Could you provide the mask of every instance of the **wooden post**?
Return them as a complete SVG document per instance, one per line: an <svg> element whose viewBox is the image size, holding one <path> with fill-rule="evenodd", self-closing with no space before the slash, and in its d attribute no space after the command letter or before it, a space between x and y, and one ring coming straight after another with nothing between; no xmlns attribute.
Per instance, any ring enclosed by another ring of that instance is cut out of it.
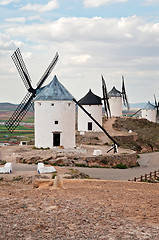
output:
<svg viewBox="0 0 159 240"><path fill-rule="evenodd" d="M147 174L145 174L145 181L147 181Z"/></svg>
<svg viewBox="0 0 159 240"><path fill-rule="evenodd" d="M141 175L140 181L142 182L143 180L143 176Z"/></svg>
<svg viewBox="0 0 159 240"><path fill-rule="evenodd" d="M158 178L156 176L156 171L154 171L154 179Z"/></svg>

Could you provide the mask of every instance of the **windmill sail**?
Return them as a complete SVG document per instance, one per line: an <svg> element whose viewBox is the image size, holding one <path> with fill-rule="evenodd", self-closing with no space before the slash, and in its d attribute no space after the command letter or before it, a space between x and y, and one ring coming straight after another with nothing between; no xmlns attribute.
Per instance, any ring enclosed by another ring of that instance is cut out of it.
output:
<svg viewBox="0 0 159 240"><path fill-rule="evenodd" d="M54 58L48 67L39 81L37 85L37 88L35 89L39 89L43 84L46 79L51 73L55 65L58 60L59 56L57 52Z"/></svg>
<svg viewBox="0 0 159 240"><path fill-rule="evenodd" d="M33 93L28 92L15 111L9 119L7 123L5 125L7 129L11 132L13 132L15 129L19 124L26 114L31 107L32 106L32 102L34 95Z"/></svg>
<svg viewBox="0 0 159 240"><path fill-rule="evenodd" d="M104 104L105 112L107 116L108 119L109 115L111 118L111 114L110 107L108 99L109 99L106 86L105 80L104 79L102 75L102 84L103 98Z"/></svg>
<svg viewBox="0 0 159 240"><path fill-rule="evenodd" d="M32 85L31 84L31 79L28 72L24 62L21 54L19 48L13 53L12 58L22 79L28 91L28 92L13 114L6 123L5 125L7 129L11 132L13 132L22 120L30 108L33 104L32 101L33 99L36 95L37 90L40 88L52 71L57 61L59 56L57 52L54 58L50 64L41 78L38 84L36 89L33 89Z"/></svg>
<svg viewBox="0 0 159 240"><path fill-rule="evenodd" d="M124 78L122 75L122 93L123 101L124 107L125 105L128 109L129 111L130 107L128 101L126 92L125 87Z"/></svg>
<svg viewBox="0 0 159 240"><path fill-rule="evenodd" d="M159 102L157 103L156 97L154 93L155 105L155 106L157 110L157 115L159 115Z"/></svg>
<svg viewBox="0 0 159 240"><path fill-rule="evenodd" d="M27 89L27 90L32 89L31 83L31 79L30 77L27 69L23 59L19 48L18 48L11 57L12 57L13 60L18 71L20 75L22 80L23 80L24 84Z"/></svg>

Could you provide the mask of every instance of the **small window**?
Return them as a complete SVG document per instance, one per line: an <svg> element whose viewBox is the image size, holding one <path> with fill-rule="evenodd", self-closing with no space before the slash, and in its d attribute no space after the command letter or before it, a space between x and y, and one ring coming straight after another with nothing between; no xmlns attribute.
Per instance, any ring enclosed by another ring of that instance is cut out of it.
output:
<svg viewBox="0 0 159 240"><path fill-rule="evenodd" d="M41 102L38 102L38 105L41 106Z"/></svg>
<svg viewBox="0 0 159 240"><path fill-rule="evenodd" d="M68 103L68 107L69 106L72 104Z"/></svg>
<svg viewBox="0 0 159 240"><path fill-rule="evenodd" d="M51 103L51 106L54 106L54 103Z"/></svg>
<svg viewBox="0 0 159 240"><path fill-rule="evenodd" d="M55 124L58 124L58 121L55 121Z"/></svg>

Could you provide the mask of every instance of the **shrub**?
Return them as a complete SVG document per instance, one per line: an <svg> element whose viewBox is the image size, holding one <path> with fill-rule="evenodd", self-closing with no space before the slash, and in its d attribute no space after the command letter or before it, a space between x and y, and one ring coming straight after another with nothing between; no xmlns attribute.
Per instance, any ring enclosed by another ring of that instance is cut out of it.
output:
<svg viewBox="0 0 159 240"><path fill-rule="evenodd" d="M56 179L55 178L57 175L57 173L53 173L52 175L52 179Z"/></svg>
<svg viewBox="0 0 159 240"><path fill-rule="evenodd" d="M114 167L112 168L125 169L127 168L127 165L125 164L119 163L121 164L118 164Z"/></svg>
<svg viewBox="0 0 159 240"><path fill-rule="evenodd" d="M102 158L101 163L106 164L108 164L108 160L107 159L103 159Z"/></svg>
<svg viewBox="0 0 159 240"><path fill-rule="evenodd" d="M0 165L2 165L6 164L6 161L4 160L0 160Z"/></svg>
<svg viewBox="0 0 159 240"><path fill-rule="evenodd" d="M75 164L76 167L87 167L87 165L83 164Z"/></svg>

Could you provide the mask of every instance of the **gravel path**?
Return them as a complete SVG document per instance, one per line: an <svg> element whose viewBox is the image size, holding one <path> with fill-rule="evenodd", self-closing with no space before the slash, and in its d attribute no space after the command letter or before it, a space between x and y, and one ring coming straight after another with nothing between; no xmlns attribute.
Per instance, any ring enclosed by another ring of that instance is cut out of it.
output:
<svg viewBox="0 0 159 240"><path fill-rule="evenodd" d="M97 178L105 180L127 180L132 179L135 177L139 177L142 175L150 173L151 171L158 170L159 168L159 152L153 152L155 153L142 154L140 155L140 159L138 161L140 165L140 167L131 168L127 169L117 169L97 168L78 168L76 167L78 170L87 174L91 177L93 178ZM15 163L16 157L16 147L6 147L0 149L1 159L7 160L8 162L12 161L13 167L13 173L11 174L27 174L25 173L37 174L37 165L31 165ZM27 154L28 150L28 146L27 148L21 148L21 151ZM32 151L31 147L29 151ZM17 148L20 149L19 145Z"/></svg>
<svg viewBox="0 0 159 240"><path fill-rule="evenodd" d="M135 177L139 177L142 175L150 173L152 171L159 170L159 152L153 152L155 153L142 154L141 153L140 158L138 161L140 165L140 167L131 168L127 169L120 169L102 168L83 168L79 167L75 169L77 169L81 172L83 172L87 174L91 177L93 178L97 178L107 180L127 180L131 179L131 180Z"/></svg>

